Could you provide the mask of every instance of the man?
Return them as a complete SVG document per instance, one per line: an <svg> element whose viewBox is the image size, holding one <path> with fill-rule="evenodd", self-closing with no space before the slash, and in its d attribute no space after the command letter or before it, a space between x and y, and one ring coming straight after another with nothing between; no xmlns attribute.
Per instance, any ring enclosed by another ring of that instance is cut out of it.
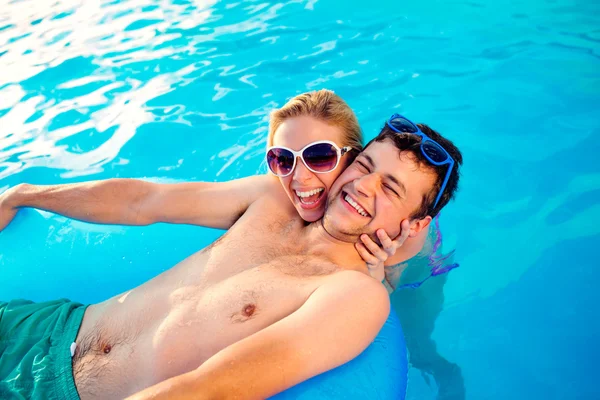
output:
<svg viewBox="0 0 600 400"><path fill-rule="evenodd" d="M104 302L84 308L70 303L59 303L54 314L62 318L62 337L47 351L59 363L66 363L63 347L72 340L72 365L58 366L57 384L66 395L76 396L73 383L82 399L121 398L137 393L131 398L265 398L350 360L364 350L377 334L389 312L389 301L385 287L369 277L366 266L354 249L358 237L383 228L392 236L398 235L401 221L408 218L414 231L421 230L452 197L457 185L460 153L453 144L427 129L436 146L408 121L395 117L341 175L331 188L324 219L306 226L293 208L282 208L280 204L289 202L282 194L267 187L255 188L265 193L239 211L241 215L223 237L149 282ZM8 303L3 314L23 312L23 307L35 308L39 305ZM218 209L210 201L218 201L218 192L206 196L206 210ZM241 205L249 194L240 193ZM8 352L21 350L9 344ZM398 135L395 131L415 133ZM9 334L20 335L17 328Z"/></svg>

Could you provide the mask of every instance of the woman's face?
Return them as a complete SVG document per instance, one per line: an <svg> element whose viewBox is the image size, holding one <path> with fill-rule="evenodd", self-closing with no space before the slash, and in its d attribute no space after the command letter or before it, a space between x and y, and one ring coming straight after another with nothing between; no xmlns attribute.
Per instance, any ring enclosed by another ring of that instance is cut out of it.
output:
<svg viewBox="0 0 600 400"><path fill-rule="evenodd" d="M325 173L315 173L309 170L299 157L293 170L287 177L279 177L280 182L299 214L305 221L313 222L321 218L324 214L328 192L331 186L347 165L348 154L343 156L335 170ZM276 129L273 139L273 145L285 147L295 151L299 151L312 142L326 140L332 141L340 148L344 147L342 141L343 136L341 128L336 127L309 116L302 116L287 119Z"/></svg>

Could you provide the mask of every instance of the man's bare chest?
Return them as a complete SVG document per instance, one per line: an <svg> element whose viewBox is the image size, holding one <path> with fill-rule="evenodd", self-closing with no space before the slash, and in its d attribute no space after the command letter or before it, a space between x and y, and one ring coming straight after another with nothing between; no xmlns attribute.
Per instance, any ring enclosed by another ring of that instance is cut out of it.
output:
<svg viewBox="0 0 600 400"><path fill-rule="evenodd" d="M337 266L324 257L311 254L310 248L304 246L301 233L301 228L296 220L266 223L258 227L247 224L235 226L209 247L205 251L205 277L209 281L214 282L234 276L243 272L253 270L267 272L278 273L288 277L306 277L327 275L338 270Z"/></svg>

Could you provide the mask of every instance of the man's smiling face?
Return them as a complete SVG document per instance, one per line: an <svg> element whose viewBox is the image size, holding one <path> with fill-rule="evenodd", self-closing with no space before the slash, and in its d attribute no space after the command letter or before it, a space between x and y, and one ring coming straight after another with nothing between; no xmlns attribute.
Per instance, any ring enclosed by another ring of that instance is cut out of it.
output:
<svg viewBox="0 0 600 400"><path fill-rule="evenodd" d="M433 187L436 176L432 169L418 163L410 152L401 152L389 139L384 141L371 143L338 178L331 187L328 199L328 204L323 221L323 225L327 232L338 239L349 242L355 242L360 234L365 233L374 238L375 230L383 228L392 239L400 233L400 224L419 208L426 195ZM431 218L427 217L420 222L415 220L411 221L411 230L419 230L428 225Z"/></svg>

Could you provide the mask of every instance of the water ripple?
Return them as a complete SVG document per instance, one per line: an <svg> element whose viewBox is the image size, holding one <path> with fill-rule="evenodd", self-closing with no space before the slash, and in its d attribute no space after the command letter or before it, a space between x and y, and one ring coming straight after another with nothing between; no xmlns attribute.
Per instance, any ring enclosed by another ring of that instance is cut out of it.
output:
<svg viewBox="0 0 600 400"><path fill-rule="evenodd" d="M514 160L527 156L541 161L560 150L561 144L551 125L563 127L576 143L589 137L589 123L593 118L599 80L597 69L599 30L590 23L595 5L546 4L534 9L525 4L517 11L470 0L437 5L439 13L429 13L427 23L420 17L428 6L417 4L399 11L391 1L361 11L360 16L331 2L241 2L145 0L91 2L68 0L47 3L25 0L0 7L0 179L14 177L33 167L43 167L66 178L107 175L157 175L157 171L207 179L236 177L250 161L250 168L259 168L270 111L301 91L326 87L336 90L354 106L369 138L381 126L383 115L395 110L407 111L444 129L457 120L463 121L457 140L468 142L468 148ZM549 110L565 109L567 98L578 104L575 114L585 129L565 127L560 122L562 115L548 116ZM553 139L545 148L536 145L541 136L516 137L520 124L538 118L545 137ZM479 135L484 121L500 119L495 110L512 117L495 128L486 128L485 140ZM563 78L565 70L578 72L567 86L550 84ZM160 154L148 158L149 146L156 146ZM570 22L576 14L581 22L575 27ZM516 149L507 138L524 144ZM478 96L479 88L494 96ZM529 80L532 74L546 80Z"/></svg>
<svg viewBox="0 0 600 400"><path fill-rule="evenodd" d="M448 135L462 148L465 159L462 188L457 202L444 211L444 238L449 247L459 244L456 256L462 267L450 274L443 294L415 291L415 296L439 300L427 310L412 307L415 325L407 324L407 338L429 340L434 325L430 312L496 294L511 285L564 241L598 237L600 172L597 161L600 132L597 114L600 107L599 2L555 0L531 2L463 0L401 3L385 0L370 4L320 0L218 2L214 0L104 0L0 1L0 191L21 181L51 183L117 177L157 177L163 181L224 180L265 171L263 158L269 113L299 92L326 87L341 95L356 111L367 139L375 135L391 112L401 112ZM471 396L490 392L487 384L477 393L472 383L498 374L475 375L482 370L479 363L466 370ZM469 335L453 327L447 339L436 341L444 354Z"/></svg>

